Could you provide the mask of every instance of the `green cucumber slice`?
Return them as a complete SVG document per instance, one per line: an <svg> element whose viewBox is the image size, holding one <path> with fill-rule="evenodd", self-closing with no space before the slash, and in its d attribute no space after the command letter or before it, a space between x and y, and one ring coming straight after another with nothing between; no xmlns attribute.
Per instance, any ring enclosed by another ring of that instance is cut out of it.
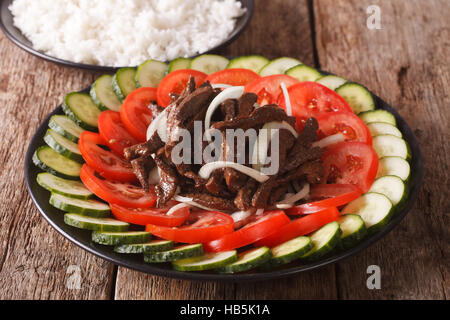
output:
<svg viewBox="0 0 450 320"><path fill-rule="evenodd" d="M332 90L336 90L337 88L341 86L347 82L347 80L341 77L333 75L326 75L316 80L316 82L325 86Z"/></svg>
<svg viewBox="0 0 450 320"><path fill-rule="evenodd" d="M272 255L268 247L263 246L263 247L248 250L244 252L238 254L238 260L234 262L217 269L216 271L222 273L234 273L243 272L252 269L261 265L265 263L270 259Z"/></svg>
<svg viewBox="0 0 450 320"><path fill-rule="evenodd" d="M90 95L83 93L75 92L67 94L62 105L62 108L66 115L78 125L83 128L87 130L96 131L98 126L98 117L101 111L95 104L92 100Z"/></svg>
<svg viewBox="0 0 450 320"><path fill-rule="evenodd" d="M125 253L129 254L136 253L150 253L171 250L173 247L173 241L163 240L155 240L147 243L125 244L114 247L114 251L120 253Z"/></svg>
<svg viewBox="0 0 450 320"><path fill-rule="evenodd" d="M48 126L53 130L68 139L72 141L77 143L80 136L84 129L80 127L73 121L68 117L64 115L54 115L50 118Z"/></svg>
<svg viewBox="0 0 450 320"><path fill-rule="evenodd" d="M377 154L379 158L388 157L400 157L406 160L410 159L411 156L409 148L405 140L392 135L380 135L373 138L372 145Z"/></svg>
<svg viewBox="0 0 450 320"><path fill-rule="evenodd" d="M311 67L303 64L292 67L285 72L285 74L295 78L301 82L306 81L315 81L321 77L322 77L322 74L314 68Z"/></svg>
<svg viewBox="0 0 450 320"><path fill-rule="evenodd" d="M99 244L106 245L114 245L114 246L126 244L145 243L151 241L151 235L149 232L141 231L114 232L95 231L92 234L92 241Z"/></svg>
<svg viewBox="0 0 450 320"><path fill-rule="evenodd" d="M185 245L179 246L167 251L148 253L144 254L144 261L150 263L155 263L170 262L186 258L194 257L203 255L204 252L202 244L191 244L189 245Z"/></svg>
<svg viewBox="0 0 450 320"><path fill-rule="evenodd" d="M271 249L272 257L264 267L274 267L291 262L298 259L302 257L314 248L313 242L311 238L306 236L301 236L285 242Z"/></svg>
<svg viewBox="0 0 450 320"><path fill-rule="evenodd" d="M209 54L205 54L197 57L192 60L190 64L190 69L198 70L207 74L208 75L226 68L229 62L229 60L219 55Z"/></svg>
<svg viewBox="0 0 450 320"><path fill-rule="evenodd" d="M228 69L233 68L242 68L251 70L257 73L266 65L269 63L269 59L259 55L250 55L248 56L243 56L235 58L231 60L230 61L226 68Z"/></svg>
<svg viewBox="0 0 450 320"><path fill-rule="evenodd" d="M80 229L84 229L88 230L99 231L120 232L127 231L129 227L129 223L123 222L115 219L109 218L95 218L73 213L66 213L64 216L64 222L69 225Z"/></svg>
<svg viewBox="0 0 450 320"><path fill-rule="evenodd" d="M122 102L126 97L126 96L136 89L135 76L136 78L136 68L130 67L125 67L127 68L122 68L117 71L113 77L111 85L114 92L118 99Z"/></svg>
<svg viewBox="0 0 450 320"><path fill-rule="evenodd" d="M304 259L309 260L314 260L324 256L333 250L340 242L340 237L342 232L339 226L338 222L334 221L325 225L318 230L311 234L310 237L315 247L307 253L300 258Z"/></svg>
<svg viewBox="0 0 450 320"><path fill-rule="evenodd" d="M68 158L80 163L84 163L84 161L80 151L79 152L78 144L72 141L57 133L51 129L48 129L44 137L44 141L53 149L60 154Z"/></svg>
<svg viewBox="0 0 450 320"><path fill-rule="evenodd" d="M370 189L369 192L373 192L380 193L388 197L394 206L398 205L405 200L407 195L407 191L406 186L402 179L396 176L384 176L375 180Z"/></svg>
<svg viewBox="0 0 450 320"><path fill-rule="evenodd" d="M289 69L297 65L302 64L299 60L293 58L287 57L282 57L273 60L266 64L259 72L261 76L266 76L278 74L283 74Z"/></svg>
<svg viewBox="0 0 450 320"><path fill-rule="evenodd" d="M363 220L359 215L351 214L347 214L340 217L338 221L340 228L342 231L341 239L341 243L344 248L348 248L352 247L358 243L366 236L367 230L365 224Z"/></svg>
<svg viewBox="0 0 450 320"><path fill-rule="evenodd" d="M380 159L379 160L379 165L377 174L377 178L384 176L397 176L404 181L408 181L410 176L410 170L411 172L410 164L404 159L400 157L385 157Z"/></svg>
<svg viewBox="0 0 450 320"><path fill-rule="evenodd" d="M402 134L398 128L390 124L381 122L374 122L372 123L368 123L367 126L372 136L383 135L393 135L402 138Z"/></svg>
<svg viewBox="0 0 450 320"><path fill-rule="evenodd" d="M356 114L367 111L375 109L375 103L373 98L371 94L365 87L360 84L348 82L337 88L335 91L345 99L349 104L353 110Z"/></svg>
<svg viewBox="0 0 450 320"><path fill-rule="evenodd" d="M135 78L136 87L150 87L157 88L161 80L163 79L167 72L167 65L162 62L154 60L147 60L138 66Z"/></svg>
<svg viewBox="0 0 450 320"><path fill-rule="evenodd" d="M392 203L384 194L370 192L365 194L354 200L345 206L341 212L343 214L356 214L360 216L364 221L366 227L370 233L378 230L389 222L390 219L393 212L393 207Z"/></svg>
<svg viewBox="0 0 450 320"><path fill-rule="evenodd" d="M49 191L53 193L57 193L68 197L81 199L85 200L91 198L94 194L90 190L86 188L82 182L71 180L64 179L56 176L47 172L43 173L39 173L37 176L37 180L38 184Z"/></svg>
<svg viewBox="0 0 450 320"><path fill-rule="evenodd" d="M168 72L169 73L178 70L184 69L188 69L190 68L191 60L187 58L178 58L173 60L169 63Z"/></svg>
<svg viewBox="0 0 450 320"><path fill-rule="evenodd" d="M90 94L93 101L99 109L103 111L108 109L119 112L121 108L121 102L116 95L113 89L112 85L112 81L113 77L110 75L103 75L94 82L91 87Z"/></svg>
<svg viewBox="0 0 450 320"><path fill-rule="evenodd" d="M219 268L236 261L238 258L236 250L231 250L223 252L215 253L208 253L204 255L196 257L187 258L179 260L172 262L172 265L175 270L182 271L201 271Z"/></svg>
<svg viewBox="0 0 450 320"><path fill-rule="evenodd" d="M37 149L32 158L33 163L40 168L50 173L63 178L74 180L78 180L79 178L81 168L81 164L73 160L69 159L62 155L58 153L54 150L48 146L42 146Z"/></svg>
<svg viewBox="0 0 450 320"><path fill-rule="evenodd" d="M74 213L97 218L102 218L109 217L110 213L110 208L108 204L95 200L90 199L88 200L79 199L67 197L63 195L55 193L52 193L49 202L51 205L63 211Z"/></svg>
<svg viewBox="0 0 450 320"><path fill-rule="evenodd" d="M387 123L396 126L396 121L394 115L387 111L386 110L378 109L379 110L367 111L360 114L359 113L359 117L367 124L377 122Z"/></svg>

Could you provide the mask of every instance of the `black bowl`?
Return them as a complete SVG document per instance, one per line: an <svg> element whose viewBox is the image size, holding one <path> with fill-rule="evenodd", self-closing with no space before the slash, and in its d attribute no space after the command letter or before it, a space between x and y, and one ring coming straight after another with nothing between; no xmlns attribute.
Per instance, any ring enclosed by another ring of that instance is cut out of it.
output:
<svg viewBox="0 0 450 320"><path fill-rule="evenodd" d="M19 47L34 55L49 61L68 66L73 67L94 70L108 72L114 72L121 67L101 66L89 64L78 63L57 58L46 54L40 51L34 49L30 41L23 35L19 29L14 26L12 14L8 8L10 4L13 0L0 0L0 27L8 38ZM217 46L204 53L216 51L226 46L236 39L244 30L250 21L254 11L254 0L238 0L242 3L242 7L246 8L246 13L238 19L235 28L225 41Z"/></svg>
<svg viewBox="0 0 450 320"><path fill-rule="evenodd" d="M78 229L65 224L63 220L64 213L48 204L50 193L38 185L36 181L36 175L41 171L32 163L32 155L37 148L45 144L43 138L46 131L49 118L54 114L63 114L61 106L57 107L45 120L39 127L32 139L27 150L25 161L25 178L29 192L34 202L45 219L59 232L65 237L82 248L100 257L116 264L150 274L182 279L216 281L253 281L273 279L292 275L324 266L333 263L350 256L368 247L380 239L393 229L405 216L409 212L417 198L423 176L423 165L421 153L418 143L411 129L405 121L392 107L378 97L374 95L377 107L388 111L394 114L399 128L411 149L412 157L411 163L410 191L405 205L394 216L390 222L377 233L365 239L356 246L348 250L336 251L318 261L304 264L295 262L280 268L269 271L256 270L242 274L228 275L205 272L199 273L193 273L174 271L169 264L150 264L144 263L142 255L124 254L115 253L111 247L99 245L91 241L91 231Z"/></svg>

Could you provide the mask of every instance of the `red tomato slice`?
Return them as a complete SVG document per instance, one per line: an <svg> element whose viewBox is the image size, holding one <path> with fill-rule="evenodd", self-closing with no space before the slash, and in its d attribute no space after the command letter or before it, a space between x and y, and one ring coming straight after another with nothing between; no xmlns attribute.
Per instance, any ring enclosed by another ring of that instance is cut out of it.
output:
<svg viewBox="0 0 450 320"><path fill-rule="evenodd" d="M248 69L234 68L236 69L227 69L216 72L208 76L205 81L210 81L210 83L215 84L219 83L222 84L228 84L234 86L244 86L253 81L262 78L258 74Z"/></svg>
<svg viewBox="0 0 450 320"><path fill-rule="evenodd" d="M187 220L187 224L177 227L168 227L149 224L145 227L147 231L163 239L186 243L201 243L213 240L233 231L233 220L229 215L220 212L202 211L192 211Z"/></svg>
<svg viewBox="0 0 450 320"><path fill-rule="evenodd" d="M141 188L129 183L123 183L104 179L97 174L94 169L85 164L84 164L80 172L80 177L85 186L98 197L110 203L132 208L145 208L154 206L156 202L156 194L152 189L148 192Z"/></svg>
<svg viewBox="0 0 450 320"><path fill-rule="evenodd" d="M287 224L278 228L276 232L256 242L255 245L260 246L264 246L273 247L286 241L293 239L293 238L311 233L328 223L335 221L339 218L340 214L336 207L330 207L310 215L294 220Z"/></svg>
<svg viewBox="0 0 450 320"><path fill-rule="evenodd" d="M135 90L126 97L121 107L120 116L123 124L130 134L136 139L141 142L146 141L146 134L147 128L151 121L152 112L148 107L149 104L157 100L157 88L144 87Z"/></svg>
<svg viewBox="0 0 450 320"><path fill-rule="evenodd" d="M306 120L311 117L317 117L325 113L340 111L353 113L353 111L347 102L342 97L332 90L324 86L314 82L302 82L293 85L287 89L290 98L292 110L292 115L297 118L296 125L299 132L301 131ZM282 108L286 109L284 95L280 94L278 98L278 103Z"/></svg>
<svg viewBox="0 0 450 320"><path fill-rule="evenodd" d="M191 76L193 76L197 87L204 82L208 75L197 70L185 69L174 71L165 76L160 83L157 90L157 100L159 105L164 107L168 106L171 100L169 95L172 93L181 94L186 87L188 81Z"/></svg>
<svg viewBox="0 0 450 320"><path fill-rule="evenodd" d="M296 215L309 214L321 211L325 208L330 207L339 207L346 204L360 196L362 192L358 187L350 184L319 184L311 187L310 197L315 200L315 199L319 200L303 204L287 209L285 212L290 215Z"/></svg>
<svg viewBox="0 0 450 320"><path fill-rule="evenodd" d="M189 215L189 207L183 207L167 216L168 210L177 203L172 201L164 208L129 208L114 204L110 205L113 215L119 220L130 223L140 225L154 224L159 226L174 227L181 225L186 220Z"/></svg>
<svg viewBox="0 0 450 320"><path fill-rule="evenodd" d="M282 92L280 85L283 81L287 88L299 82L298 80L290 76L284 75L272 75L270 76L262 77L250 83L245 86L245 92L252 92L258 95L258 103L261 105L276 103L279 96Z"/></svg>
<svg viewBox="0 0 450 320"><path fill-rule="evenodd" d="M268 211L259 216L255 216L255 220L240 229L215 240L205 243L204 244L204 249L209 252L217 252L230 250L248 245L268 236L284 225L288 224L290 220L283 211Z"/></svg>
<svg viewBox="0 0 450 320"><path fill-rule="evenodd" d="M136 181L136 177L132 170L131 166L129 163L119 156L110 151L106 150L99 146L107 146L106 141L98 134L84 130L80 136L78 146L79 144L79 149L86 163L96 171L103 177L109 179L118 181L127 182Z"/></svg>
<svg viewBox="0 0 450 320"><path fill-rule="evenodd" d="M347 141L360 141L372 145L372 137L370 132L368 128L364 122L357 116L353 113L345 112L329 112L316 117L317 122L318 120L319 128L318 133L319 139L338 133L342 133L345 137Z"/></svg>
<svg viewBox="0 0 450 320"><path fill-rule="evenodd" d="M123 156L123 149L139 143L139 141L132 136L126 129L121 120L120 113L110 110L108 110L101 113L98 118L98 127L100 136L104 139L107 144L113 151L122 156Z"/></svg>
<svg viewBox="0 0 450 320"><path fill-rule="evenodd" d="M325 180L327 183L350 184L355 185L361 189L363 193L367 192L370 188L376 176L378 168L378 156L372 147L364 143L355 141L348 142L342 142L333 146L326 152L322 158L325 171Z"/></svg>

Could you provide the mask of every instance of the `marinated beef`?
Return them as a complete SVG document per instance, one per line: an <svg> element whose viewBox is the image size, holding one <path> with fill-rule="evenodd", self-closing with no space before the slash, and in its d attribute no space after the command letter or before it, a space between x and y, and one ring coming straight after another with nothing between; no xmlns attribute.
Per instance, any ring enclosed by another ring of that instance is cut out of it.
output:
<svg viewBox="0 0 450 320"><path fill-rule="evenodd" d="M148 183L149 175L150 171L154 168L156 164L151 155L145 155L130 161L133 171L138 179L143 189L147 190L148 192L149 188L149 181Z"/></svg>
<svg viewBox="0 0 450 320"><path fill-rule="evenodd" d="M221 111L226 122L227 121L233 120L236 115L236 101L232 99L227 99L229 100L225 100L220 106Z"/></svg>
<svg viewBox="0 0 450 320"><path fill-rule="evenodd" d="M253 93L245 93L239 98L238 103L237 117L248 117L254 110L254 106L257 101L257 95Z"/></svg>
<svg viewBox="0 0 450 320"><path fill-rule="evenodd" d="M232 200L226 199L208 194L204 193L194 193L190 194L183 194L183 196L190 198L195 202L202 206L209 208L228 212L235 211L236 207Z"/></svg>
<svg viewBox="0 0 450 320"><path fill-rule="evenodd" d="M151 154L156 152L159 149L164 146L164 142L162 142L158 134L155 132L149 140L143 143L138 144L124 149L124 156L126 160L130 161L135 159L139 157L151 155Z"/></svg>

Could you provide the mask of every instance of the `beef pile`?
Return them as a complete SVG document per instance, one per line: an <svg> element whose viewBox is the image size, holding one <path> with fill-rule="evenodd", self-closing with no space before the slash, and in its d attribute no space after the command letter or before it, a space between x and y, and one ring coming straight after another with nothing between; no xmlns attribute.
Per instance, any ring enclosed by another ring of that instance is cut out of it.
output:
<svg viewBox="0 0 450 320"><path fill-rule="evenodd" d="M320 159L322 149L310 146L317 138L318 123L314 118L308 119L297 139L287 129L280 129L279 134L280 143L279 152L279 170L266 181L261 183L235 169L229 168L216 169L207 180L198 175L201 164L174 164L171 160L171 151L178 142L177 132L181 128L189 130L192 134L195 121L203 121L209 105L216 95L220 93L220 89L214 89L207 81L197 88L192 77L181 95L172 95L170 104L167 108L167 143L163 142L157 132L146 142L125 149L125 157L130 163L143 188L149 189L149 173L156 165L160 170L160 181L156 187L157 199L157 206L161 207L176 194L191 198L200 205L226 212L256 208L267 208L284 198L290 184L295 181L301 184L305 182L312 184L321 183L323 176L323 169ZM245 93L238 99L229 99L223 102L213 115L211 127L219 130L223 136L223 149L226 153L225 129L246 129L254 128L257 132L266 123L274 121L285 121L295 128L295 117L288 116L283 109L276 105L266 105L255 108L257 97L254 93ZM155 119L164 109L152 103L149 107ZM208 144L203 141L192 141L192 151L196 142L202 145L202 151ZM248 154L246 156L246 166L250 167ZM249 145L245 149L248 153ZM189 155L194 159L194 154Z"/></svg>

